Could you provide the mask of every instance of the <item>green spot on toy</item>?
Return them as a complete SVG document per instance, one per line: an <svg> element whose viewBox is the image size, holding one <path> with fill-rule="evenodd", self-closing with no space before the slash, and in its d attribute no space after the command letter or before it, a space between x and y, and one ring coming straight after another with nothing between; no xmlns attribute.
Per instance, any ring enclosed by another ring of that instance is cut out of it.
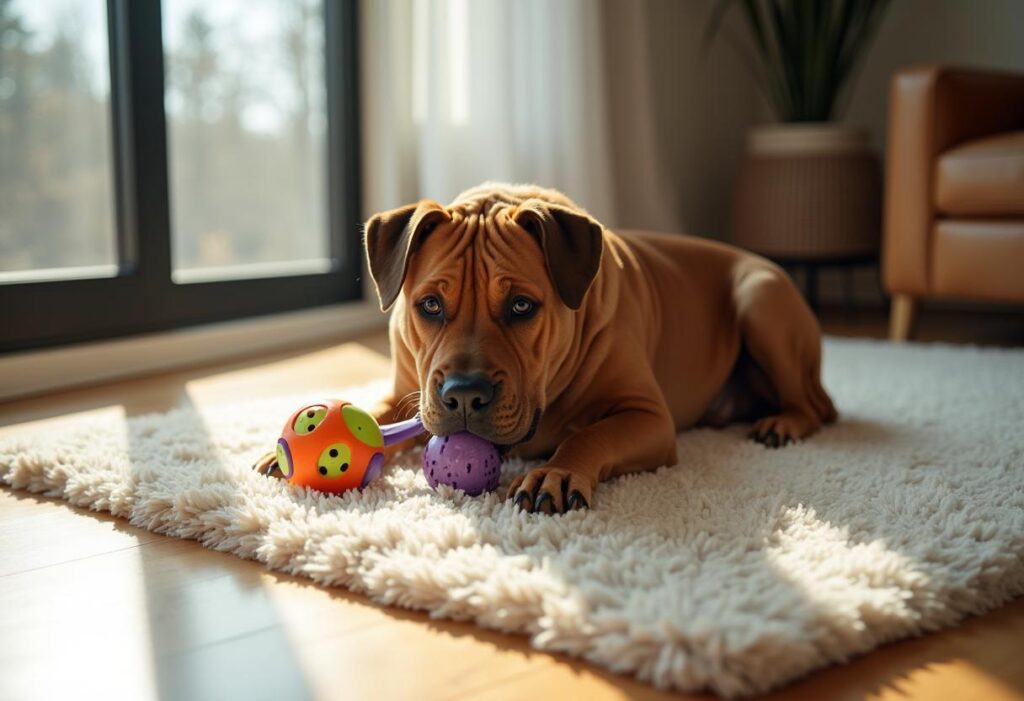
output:
<svg viewBox="0 0 1024 701"><path fill-rule="evenodd" d="M286 479L290 479L294 471L290 450L285 439L280 438L276 447L276 456L279 468Z"/></svg>
<svg viewBox="0 0 1024 701"><path fill-rule="evenodd" d="M327 406L317 405L309 407L298 415L295 420L293 428L296 434L301 435L310 433L320 425L327 416L328 411Z"/></svg>
<svg viewBox="0 0 1024 701"><path fill-rule="evenodd" d="M317 462L319 473L323 476L329 478L339 477L347 471L351 463L352 459L351 451L348 445L344 443L335 443L330 445L322 451Z"/></svg>
<svg viewBox="0 0 1024 701"><path fill-rule="evenodd" d="M384 446L383 436L380 427L371 415L358 407L348 404L341 408L343 418L352 435L365 444L375 448L380 448Z"/></svg>

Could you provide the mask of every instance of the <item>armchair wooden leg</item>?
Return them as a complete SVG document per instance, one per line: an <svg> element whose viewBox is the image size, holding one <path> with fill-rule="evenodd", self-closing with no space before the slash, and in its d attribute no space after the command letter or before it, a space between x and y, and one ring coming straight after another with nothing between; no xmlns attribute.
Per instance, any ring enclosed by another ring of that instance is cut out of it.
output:
<svg viewBox="0 0 1024 701"><path fill-rule="evenodd" d="M898 294L892 297L890 316L890 340L900 342L908 340L912 333L917 304L916 299L908 295Z"/></svg>

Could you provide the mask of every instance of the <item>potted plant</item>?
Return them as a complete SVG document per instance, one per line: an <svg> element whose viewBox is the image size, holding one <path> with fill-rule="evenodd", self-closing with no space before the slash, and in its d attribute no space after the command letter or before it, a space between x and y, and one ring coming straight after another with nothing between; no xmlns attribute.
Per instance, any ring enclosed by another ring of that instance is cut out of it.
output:
<svg viewBox="0 0 1024 701"><path fill-rule="evenodd" d="M867 130L836 122L858 66L884 15L888 0L718 0L705 33L705 45L721 31L723 18L736 5L741 12L750 42L734 42L758 81L779 124L754 127L748 133L746 157L739 170L733 197L732 235L737 244L781 260L849 259L876 255L880 236L880 171L877 158L870 149Z"/></svg>

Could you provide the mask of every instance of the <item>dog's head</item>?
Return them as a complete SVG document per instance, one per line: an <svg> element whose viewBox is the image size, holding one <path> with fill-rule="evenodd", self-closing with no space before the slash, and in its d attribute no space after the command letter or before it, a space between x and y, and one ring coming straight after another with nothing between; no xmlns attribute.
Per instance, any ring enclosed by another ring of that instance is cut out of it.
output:
<svg viewBox="0 0 1024 701"><path fill-rule="evenodd" d="M553 378L573 361L573 340L577 332L576 314L599 269L603 245L602 226L570 203L549 198L484 198L444 207L429 200L374 216L366 225L366 246L370 270L384 311L395 305L393 322L412 353L420 390L420 414L426 428L436 436L466 430L505 447L530 439L545 408Z"/></svg>

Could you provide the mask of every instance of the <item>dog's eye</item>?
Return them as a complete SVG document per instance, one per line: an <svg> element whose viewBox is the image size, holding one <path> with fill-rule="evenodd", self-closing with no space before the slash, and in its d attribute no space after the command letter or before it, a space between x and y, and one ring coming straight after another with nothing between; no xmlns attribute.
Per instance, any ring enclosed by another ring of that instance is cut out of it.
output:
<svg viewBox="0 0 1024 701"><path fill-rule="evenodd" d="M432 317L436 317L441 315L443 311L443 307L440 300L435 295L428 295L421 300L418 305L421 311L425 316Z"/></svg>
<svg viewBox="0 0 1024 701"><path fill-rule="evenodd" d="M531 315L536 308L536 304L531 300L525 297L519 296L513 298L510 309L513 317L525 317Z"/></svg>

